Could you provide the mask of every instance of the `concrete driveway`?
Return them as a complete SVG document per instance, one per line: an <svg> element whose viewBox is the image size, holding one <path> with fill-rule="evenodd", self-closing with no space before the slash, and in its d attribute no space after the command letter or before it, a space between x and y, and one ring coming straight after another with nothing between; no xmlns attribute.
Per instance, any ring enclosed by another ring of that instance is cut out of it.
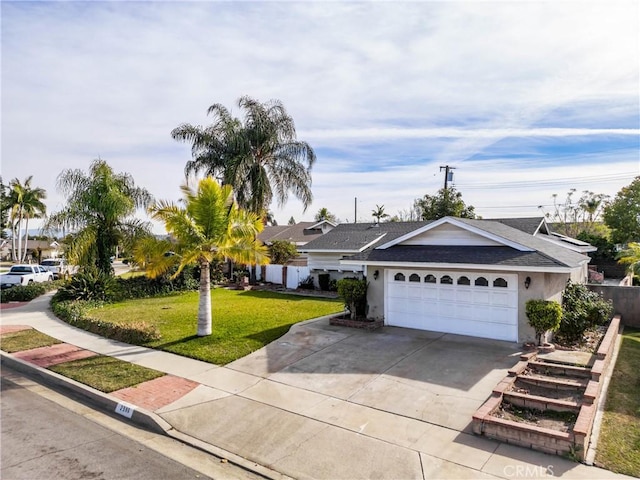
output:
<svg viewBox="0 0 640 480"><path fill-rule="evenodd" d="M520 353L516 344L444 334L388 327L375 332L330 326L327 320L318 320L298 325L276 342L223 368L217 368L189 377L202 385L180 400L156 412L177 429L295 478L508 478L524 460L513 460L514 455L524 455L542 478L550 473L539 465L554 465L557 470L570 471L591 468L561 459L499 443L472 435L470 427L472 414L487 398L496 384L517 361ZM594 477L592 471L584 478Z"/></svg>

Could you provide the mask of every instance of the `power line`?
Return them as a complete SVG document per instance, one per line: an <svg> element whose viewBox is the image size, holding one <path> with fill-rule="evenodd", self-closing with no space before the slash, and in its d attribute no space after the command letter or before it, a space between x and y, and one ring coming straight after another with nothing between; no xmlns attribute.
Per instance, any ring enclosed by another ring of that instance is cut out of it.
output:
<svg viewBox="0 0 640 480"><path fill-rule="evenodd" d="M622 180L632 180L639 172L626 172L624 173L593 176L577 177L569 177L558 179L518 181L497 183L484 183L466 184L462 183L456 185L466 190L481 189L533 188L556 186L560 186L568 184L586 184L595 182L600 183L616 182Z"/></svg>

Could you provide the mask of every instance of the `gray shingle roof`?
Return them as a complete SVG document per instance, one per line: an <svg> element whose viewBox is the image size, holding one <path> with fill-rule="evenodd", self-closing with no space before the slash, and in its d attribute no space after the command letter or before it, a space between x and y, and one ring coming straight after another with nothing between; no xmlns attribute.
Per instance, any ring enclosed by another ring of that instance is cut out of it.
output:
<svg viewBox="0 0 640 480"><path fill-rule="evenodd" d="M359 251L366 246L377 240L376 245L380 244L381 238L385 243L419 228L431 222L388 222L377 225L373 223L350 223L340 224L326 234L308 243L299 250L309 252L318 251L339 250L349 252L355 252Z"/></svg>
<svg viewBox="0 0 640 480"><path fill-rule="evenodd" d="M572 251L567 248L546 241L502 223L494 221L483 220L457 219L463 222L481 229L493 234L535 250L562 265L573 267L577 266L589 258L585 255Z"/></svg>
<svg viewBox="0 0 640 480"><path fill-rule="evenodd" d="M522 219L478 220L456 218L455 220L533 250L524 252L508 246L485 247L471 246L417 246L395 245L383 250L376 248L425 226L431 221L417 222L394 222L382 223L378 226L370 223L340 224L330 232L308 243L301 250L310 252L319 251L340 251L346 254L359 252L347 259L367 261L472 264L542 267L577 267L589 257L555 244L533 236L543 218Z"/></svg>
<svg viewBox="0 0 640 480"><path fill-rule="evenodd" d="M351 256L347 260L359 260L401 263L434 263L471 264L503 266L554 267L565 266L538 252L527 252L519 251L510 247L474 246L443 246L439 245L419 246L412 246L398 245L387 249L369 249L362 253Z"/></svg>
<svg viewBox="0 0 640 480"><path fill-rule="evenodd" d="M510 218L488 219L484 219L487 221L492 221L499 222L527 233L531 235L535 234L538 228L543 223L544 217L532 217L530 218ZM547 233L547 230L544 225L541 229L542 233Z"/></svg>
<svg viewBox="0 0 640 480"><path fill-rule="evenodd" d="M294 243L307 243L323 235L321 229L311 229L309 228L319 223L317 222L300 222L294 225L286 225L266 226L262 232L258 235L258 239L265 243L270 243L276 240L282 240Z"/></svg>

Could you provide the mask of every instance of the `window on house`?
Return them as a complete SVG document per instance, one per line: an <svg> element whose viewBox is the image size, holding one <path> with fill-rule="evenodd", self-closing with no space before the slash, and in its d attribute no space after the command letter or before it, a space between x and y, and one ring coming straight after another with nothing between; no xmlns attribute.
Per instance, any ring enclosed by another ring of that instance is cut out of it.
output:
<svg viewBox="0 0 640 480"><path fill-rule="evenodd" d="M484 277L479 277L474 281L475 286L481 286L485 287L488 286L488 282L486 278Z"/></svg>
<svg viewBox="0 0 640 480"><path fill-rule="evenodd" d="M436 283L436 278L434 275L430 274L429 274L427 275L426 275L424 280L426 284L427 283Z"/></svg>
<svg viewBox="0 0 640 480"><path fill-rule="evenodd" d="M395 282L396 281L400 281L404 282L405 280L405 275L401 273L396 273L394 277Z"/></svg>
<svg viewBox="0 0 640 480"><path fill-rule="evenodd" d="M470 285L470 280L469 278L465 276L462 276L458 278L457 283L459 285Z"/></svg>
<svg viewBox="0 0 640 480"><path fill-rule="evenodd" d="M419 275L414 273L410 275L409 280L411 282L420 282L420 277Z"/></svg>
<svg viewBox="0 0 640 480"><path fill-rule="evenodd" d="M506 280L502 278L496 278L498 279L494 280L493 285L495 287L505 288L509 285L508 284Z"/></svg>
<svg viewBox="0 0 640 480"><path fill-rule="evenodd" d="M445 275L441 277L440 282L442 284L453 284L453 280L451 276Z"/></svg>

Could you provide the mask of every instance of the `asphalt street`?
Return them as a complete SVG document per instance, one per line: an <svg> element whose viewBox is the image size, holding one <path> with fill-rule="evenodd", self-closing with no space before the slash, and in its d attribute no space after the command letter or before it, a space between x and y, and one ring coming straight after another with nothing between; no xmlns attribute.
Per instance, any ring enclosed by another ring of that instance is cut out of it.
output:
<svg viewBox="0 0 640 480"><path fill-rule="evenodd" d="M34 383L29 379L3 366L1 384L2 395L0 401L2 422L1 429L1 460L0 479L138 479L142 480L173 479L248 478L247 473L229 464L219 464L220 460L163 437L152 439L156 435L145 431L133 433L145 441L141 443L132 438L131 431L126 435L98 423L92 419L96 416L108 417L81 406L79 412L74 411L51 400L57 394L46 389L48 398L38 393L43 387ZM155 445L168 443L165 448L188 459L185 463L205 467L195 470L146 446L151 440ZM127 427L116 419L106 419L111 425Z"/></svg>

